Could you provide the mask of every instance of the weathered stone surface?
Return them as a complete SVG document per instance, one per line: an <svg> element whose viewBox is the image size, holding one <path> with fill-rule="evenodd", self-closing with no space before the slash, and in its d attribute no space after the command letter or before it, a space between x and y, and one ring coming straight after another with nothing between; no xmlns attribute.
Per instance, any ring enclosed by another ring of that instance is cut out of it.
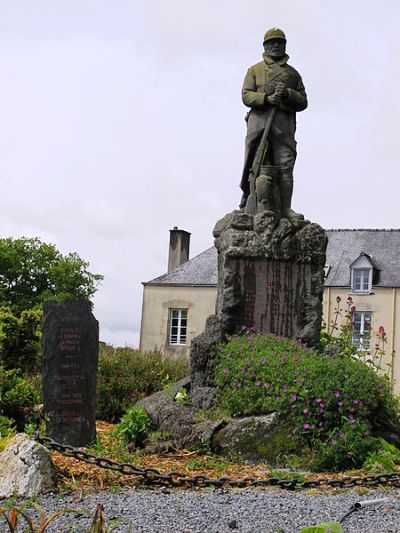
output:
<svg viewBox="0 0 400 533"><path fill-rule="evenodd" d="M264 212L254 216L254 230L237 230L231 224L233 217L225 216L217 225L214 233L216 246L218 250L218 282L217 315L221 321L224 332L230 334L237 330L243 325L254 327L259 330L291 338L301 338L303 342L310 346L318 345L321 325L325 256L327 240L324 230L318 225L304 220L300 217L291 219L283 218Z"/></svg>
<svg viewBox="0 0 400 533"><path fill-rule="evenodd" d="M207 444L210 440L214 432L217 428L221 427L222 421L213 421L209 420L197 421L190 409L174 401L173 396L163 390L139 401L138 403L148 414L159 429L168 433L176 446L188 447Z"/></svg>
<svg viewBox="0 0 400 533"><path fill-rule="evenodd" d="M207 410L212 408L217 405L217 391L215 387L198 387L193 390L192 395L192 404L195 409L200 409Z"/></svg>
<svg viewBox="0 0 400 533"><path fill-rule="evenodd" d="M51 437L60 442L76 446L85 446L95 440L96 434L95 422L96 403L96 376L98 360L98 348L99 336L98 323L91 312L91 303L86 300L68 300L60 302L45 302L43 306L42 342L43 348L42 371L42 377L44 408L49 417L48 430Z"/></svg>
<svg viewBox="0 0 400 533"><path fill-rule="evenodd" d="M195 423L192 413L189 409L174 401L173 397L169 393L164 391L160 391L137 402L147 413L160 430L169 432L174 439L184 442L189 439L192 433L192 429Z"/></svg>
<svg viewBox="0 0 400 533"><path fill-rule="evenodd" d="M292 437L291 430L286 424L281 422L277 413L273 413L265 416L256 416L248 417L236 420L230 423L218 431L214 433L211 443L213 451L229 458L235 457L236 458L254 462L265 462L274 466L279 466L279 458L284 453L294 453L298 451L297 446Z"/></svg>
<svg viewBox="0 0 400 533"><path fill-rule="evenodd" d="M14 436L0 455L0 498L7 498L14 495L22 497L31 497L37 494L51 491L56 489L56 471L51 459L50 452L42 445L33 440L26 434L20 433Z"/></svg>
<svg viewBox="0 0 400 533"><path fill-rule="evenodd" d="M190 376L186 376L173 384L169 386L169 390L170 394L174 396L180 391L183 389L187 392L190 392L191 388L191 378Z"/></svg>
<svg viewBox="0 0 400 533"><path fill-rule="evenodd" d="M341 351L340 346L336 344L328 344L324 349L324 356L329 357L336 357L340 355Z"/></svg>
<svg viewBox="0 0 400 533"><path fill-rule="evenodd" d="M211 315L206 319L205 329L203 333L193 339L190 351L191 375L191 383L192 395L195 394L195 390L199 387L204 387L208 385L208 365L212 358L212 349L217 343L225 341L225 333L222 322L216 315Z"/></svg>

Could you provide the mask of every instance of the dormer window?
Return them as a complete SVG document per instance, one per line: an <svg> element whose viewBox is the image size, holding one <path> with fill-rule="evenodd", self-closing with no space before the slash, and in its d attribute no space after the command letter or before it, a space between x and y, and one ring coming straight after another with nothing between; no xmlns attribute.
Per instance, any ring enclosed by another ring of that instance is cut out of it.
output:
<svg viewBox="0 0 400 533"><path fill-rule="evenodd" d="M372 268L368 269L353 269L352 289L353 292L370 292L372 287Z"/></svg>
<svg viewBox="0 0 400 533"><path fill-rule="evenodd" d="M351 291L355 293L370 293L372 289L372 285L373 275L374 266L369 256L365 254L361 254L356 261L354 261L350 267L351 271Z"/></svg>

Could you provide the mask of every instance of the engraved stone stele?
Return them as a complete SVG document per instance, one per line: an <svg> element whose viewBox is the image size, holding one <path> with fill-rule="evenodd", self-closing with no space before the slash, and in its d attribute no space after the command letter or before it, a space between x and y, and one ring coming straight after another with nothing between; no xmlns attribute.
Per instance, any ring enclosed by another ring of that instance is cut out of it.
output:
<svg viewBox="0 0 400 533"><path fill-rule="evenodd" d="M86 446L95 440L96 436L95 418L96 410L96 376L98 361L99 331L98 323L91 311L91 302L81 299L75 299L58 302L51 301L43 303L42 344L43 351L42 372L42 380L44 409L48 417L48 430L51 437L60 442L74 446Z"/></svg>

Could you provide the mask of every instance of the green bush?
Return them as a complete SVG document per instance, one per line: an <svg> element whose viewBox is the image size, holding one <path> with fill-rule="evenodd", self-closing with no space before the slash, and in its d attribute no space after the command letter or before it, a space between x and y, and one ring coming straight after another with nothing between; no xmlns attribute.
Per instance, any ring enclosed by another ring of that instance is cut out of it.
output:
<svg viewBox="0 0 400 533"><path fill-rule="evenodd" d="M177 381L189 373L187 357L183 357L174 359L164 356L158 352L152 352L146 353L129 348L114 348L107 346L100 347L97 385L97 418L109 421L119 420L124 412L139 399L164 388L166 384Z"/></svg>
<svg viewBox="0 0 400 533"><path fill-rule="evenodd" d="M2 438L7 437L13 433L14 429L15 422L11 419L5 416L1 415L0 416L0 438Z"/></svg>
<svg viewBox="0 0 400 533"><path fill-rule="evenodd" d="M6 369L16 368L28 373L37 372L40 366L41 338L41 333L40 328L42 316L42 311L40 308L28 309L24 311L19 315L15 314L10 307L0 307L0 361Z"/></svg>
<svg viewBox="0 0 400 533"><path fill-rule="evenodd" d="M220 405L234 416L267 414L275 411L280 413L291 423L293 434L306 446L317 451L315 466L336 469L361 466L367 456L377 446L375 436L392 432L399 434L400 422L399 400L394 397L388 378L378 374L362 362L346 355L328 358L292 340L247 331L233 338L230 342L217 348L215 360L215 383L219 388ZM327 448L325 455L321 452L323 445Z"/></svg>
<svg viewBox="0 0 400 533"><path fill-rule="evenodd" d="M142 446L144 443L147 435L150 430L155 428L154 424L145 410L139 406L132 406L123 416L117 427L116 433L118 438L125 444L133 443L136 446Z"/></svg>
<svg viewBox="0 0 400 533"><path fill-rule="evenodd" d="M28 378L21 377L19 371L15 370L6 370L0 366L0 415L14 421L18 431L22 431L24 427L25 423L29 422L34 416L34 407L38 400L37 393L35 388Z"/></svg>

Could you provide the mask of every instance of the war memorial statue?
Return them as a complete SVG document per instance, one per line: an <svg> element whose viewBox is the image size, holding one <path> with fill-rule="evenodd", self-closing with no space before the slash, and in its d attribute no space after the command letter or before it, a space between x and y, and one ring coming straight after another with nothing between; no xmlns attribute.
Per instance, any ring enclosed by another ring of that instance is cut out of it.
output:
<svg viewBox="0 0 400 533"><path fill-rule="evenodd" d="M247 70L242 89L242 102L251 109L246 116L247 126L247 134L245 144L245 162L240 186L244 192L239 206L252 215L262 209L261 204L257 207L251 195L255 192L252 188L261 168L267 172L277 191L268 203L268 207L281 212L282 216L289 217L296 215L290 208L293 188L293 169L296 157L296 143L295 139L296 121L296 113L307 108L307 97L302 80L298 72L287 63L289 57L286 53L286 38L283 31L274 27L264 34L264 59ZM268 195L257 201L259 205L263 199L268 201Z"/></svg>
<svg viewBox="0 0 400 533"><path fill-rule="evenodd" d="M190 352L191 366L192 398L196 407L196 399L209 382L209 371L213 345L224 340L244 326L269 333L297 339L311 347L318 345L320 336L325 258L327 239L324 229L290 209L293 187L293 170L296 157L296 113L307 108L307 97L300 74L287 63L286 38L282 30L273 27L264 34L264 60L249 68L245 77L242 92L242 101L251 109L247 115L247 130L244 166L241 183L243 194L239 209L229 213L216 223L213 233L218 254L218 290L215 315L208 316L204 333L193 339Z"/></svg>

